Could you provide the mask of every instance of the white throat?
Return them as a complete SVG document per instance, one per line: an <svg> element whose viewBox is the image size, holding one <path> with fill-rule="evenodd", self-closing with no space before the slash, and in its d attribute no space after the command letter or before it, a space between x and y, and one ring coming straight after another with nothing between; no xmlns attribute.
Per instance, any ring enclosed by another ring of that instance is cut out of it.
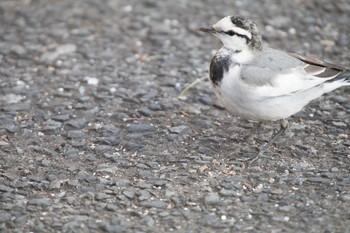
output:
<svg viewBox="0 0 350 233"><path fill-rule="evenodd" d="M246 49L239 52L236 52L231 55L233 60L237 63L240 64L244 64L248 63L254 58L255 54L252 50Z"/></svg>
<svg viewBox="0 0 350 233"><path fill-rule="evenodd" d="M239 64L246 64L253 60L256 55L256 52L253 51L248 49L235 51L236 50L229 49L224 46L217 52L217 56L221 56L223 57L230 56L230 57L234 63Z"/></svg>

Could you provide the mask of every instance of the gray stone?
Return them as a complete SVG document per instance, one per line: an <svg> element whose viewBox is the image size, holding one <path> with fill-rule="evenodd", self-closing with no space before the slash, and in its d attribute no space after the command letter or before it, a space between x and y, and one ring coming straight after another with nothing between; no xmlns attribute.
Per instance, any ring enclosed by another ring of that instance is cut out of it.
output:
<svg viewBox="0 0 350 233"><path fill-rule="evenodd" d="M10 144L4 141L0 141L0 147L5 147L10 146Z"/></svg>
<svg viewBox="0 0 350 233"><path fill-rule="evenodd" d="M144 216L141 220L141 222L147 226L154 226L155 222L153 218L150 216Z"/></svg>
<svg viewBox="0 0 350 233"><path fill-rule="evenodd" d="M41 126L41 130L42 132L53 133L58 133L60 130L62 126L62 123L58 121L53 120L49 119L51 120L48 120L44 122L42 128Z"/></svg>
<svg viewBox="0 0 350 233"><path fill-rule="evenodd" d="M138 192L139 198L137 198L141 201L147 200L151 198L151 194L146 190L142 190Z"/></svg>
<svg viewBox="0 0 350 233"><path fill-rule="evenodd" d="M124 226L116 224L109 224L105 226L105 231L109 233L115 233L126 232L126 229L128 229Z"/></svg>
<svg viewBox="0 0 350 233"><path fill-rule="evenodd" d="M130 189L126 190L123 192L123 196L124 195L130 199L133 199L135 196L136 192L134 190Z"/></svg>
<svg viewBox="0 0 350 233"><path fill-rule="evenodd" d="M138 109L138 112L144 116L148 116L148 117L153 115L152 109L151 111L148 107L140 107L142 108Z"/></svg>
<svg viewBox="0 0 350 233"><path fill-rule="evenodd" d="M51 205L51 203L49 199L45 198L36 198L29 200L28 204L32 205L43 206L43 207Z"/></svg>
<svg viewBox="0 0 350 233"><path fill-rule="evenodd" d="M67 136L68 138L75 139L81 139L85 138L85 133L83 131L79 130L70 130L72 131L68 131Z"/></svg>
<svg viewBox="0 0 350 233"><path fill-rule="evenodd" d="M221 196L228 197L232 197L237 196L237 191L229 189L221 189L219 193Z"/></svg>
<svg viewBox="0 0 350 233"><path fill-rule="evenodd" d="M95 199L98 200L98 201L107 199L107 198L110 196L105 193L100 192L96 194Z"/></svg>
<svg viewBox="0 0 350 233"><path fill-rule="evenodd" d="M61 182L59 181L52 181L50 184L49 189L52 190L59 190L61 187Z"/></svg>
<svg viewBox="0 0 350 233"><path fill-rule="evenodd" d="M26 48L18 44L15 44L11 46L10 51L16 54L21 56L25 55L27 51Z"/></svg>
<svg viewBox="0 0 350 233"><path fill-rule="evenodd" d="M8 222L11 218L11 215L8 213L6 213L2 211L0 213L0 223Z"/></svg>
<svg viewBox="0 0 350 233"><path fill-rule="evenodd" d="M155 130L155 127L153 125L145 124L132 124L128 126L127 127L128 132L133 133L140 133L151 132Z"/></svg>
<svg viewBox="0 0 350 233"><path fill-rule="evenodd" d="M62 114L60 115L55 115L51 116L51 119L55 121L64 122L70 120L70 115L68 114Z"/></svg>
<svg viewBox="0 0 350 233"><path fill-rule="evenodd" d="M138 143L132 142L127 142L126 144L125 142L124 148L129 151L137 151L142 149L143 147L144 149L144 145Z"/></svg>
<svg viewBox="0 0 350 233"><path fill-rule="evenodd" d="M215 205L219 203L220 201L220 197L218 193L211 193L207 194L204 198L204 203L207 205Z"/></svg>
<svg viewBox="0 0 350 233"><path fill-rule="evenodd" d="M140 202L140 205L144 207L150 208L165 209L167 207L167 203L163 201L158 200L154 200L152 201L144 201Z"/></svg>
<svg viewBox="0 0 350 233"><path fill-rule="evenodd" d="M117 165L113 164L102 164L98 165L98 166L96 170L96 172L101 173L103 175L107 175L114 176L115 174L118 170L119 169Z"/></svg>
<svg viewBox="0 0 350 233"><path fill-rule="evenodd" d="M75 187L79 185L79 181L76 179L72 179L68 180L67 184L70 186Z"/></svg>
<svg viewBox="0 0 350 233"><path fill-rule="evenodd" d="M81 129L84 128L87 123L87 120L85 119L73 119L71 120L70 120L67 122L66 123L67 126L77 129Z"/></svg>
<svg viewBox="0 0 350 233"><path fill-rule="evenodd" d="M4 110L9 112L24 111L28 111L32 108L31 107L30 103L18 103L14 104L8 105L4 107Z"/></svg>
<svg viewBox="0 0 350 233"><path fill-rule="evenodd" d="M110 211L117 211L121 208L117 207L119 206L111 203L109 203L106 205L106 209Z"/></svg>
<svg viewBox="0 0 350 233"><path fill-rule="evenodd" d="M180 135L184 135L189 132L190 128L189 127L184 125L179 125L181 126L175 126L170 128L169 131L172 133L178 134Z"/></svg>
<svg viewBox="0 0 350 233"><path fill-rule="evenodd" d="M122 179L115 181L115 185L118 187L127 187L131 185L131 181L127 179Z"/></svg>
<svg viewBox="0 0 350 233"><path fill-rule="evenodd" d="M55 50L50 52L46 52L41 55L41 61L49 63L51 63L61 56L62 55L73 53L76 51L77 47L75 44L62 44L62 45L57 46Z"/></svg>
<svg viewBox="0 0 350 233"><path fill-rule="evenodd" d="M103 155L107 153L113 153L115 149L113 146L107 145L96 145L95 150L96 154L99 155Z"/></svg>
<svg viewBox="0 0 350 233"><path fill-rule="evenodd" d="M0 191L5 192L12 192L14 189L5 185L1 184L0 185Z"/></svg>
<svg viewBox="0 0 350 233"><path fill-rule="evenodd" d="M25 98L21 95L17 95L12 93L10 93L3 96L0 96L0 100L1 100L8 104L15 104L19 102L23 99Z"/></svg>
<svg viewBox="0 0 350 233"><path fill-rule="evenodd" d="M51 162L51 161L47 159L43 159L41 162L43 166L48 166Z"/></svg>

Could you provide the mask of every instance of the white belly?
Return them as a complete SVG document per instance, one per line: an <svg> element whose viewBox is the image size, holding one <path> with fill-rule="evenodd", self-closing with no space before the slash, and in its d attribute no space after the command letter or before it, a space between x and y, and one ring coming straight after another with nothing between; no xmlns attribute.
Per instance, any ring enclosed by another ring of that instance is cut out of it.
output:
<svg viewBox="0 0 350 233"><path fill-rule="evenodd" d="M300 111L307 104L312 100L318 97L324 93L324 89L322 85L303 91L290 93L282 95L280 94L276 95L276 87L270 86L250 86L243 82L239 78L240 66L235 66L230 68L230 72L225 74L220 87L218 86L214 87L214 91L219 99L227 110L233 114L247 119L256 120L269 120L273 121L286 118Z"/></svg>

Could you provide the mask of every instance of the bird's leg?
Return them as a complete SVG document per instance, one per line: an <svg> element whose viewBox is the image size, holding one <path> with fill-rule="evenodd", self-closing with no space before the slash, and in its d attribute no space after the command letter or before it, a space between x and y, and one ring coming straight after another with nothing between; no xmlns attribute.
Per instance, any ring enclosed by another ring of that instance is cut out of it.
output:
<svg viewBox="0 0 350 233"><path fill-rule="evenodd" d="M286 119L282 119L280 124L281 126L279 130L272 136L270 140L259 149L259 153L255 156L246 160L247 162L252 163L258 159L273 143L283 134L288 127L289 125L288 121Z"/></svg>
<svg viewBox="0 0 350 233"><path fill-rule="evenodd" d="M286 119L282 119L281 121L280 128L272 137L268 142L261 147L259 151L259 155L263 154L279 137L283 134L288 127L289 125L288 121Z"/></svg>

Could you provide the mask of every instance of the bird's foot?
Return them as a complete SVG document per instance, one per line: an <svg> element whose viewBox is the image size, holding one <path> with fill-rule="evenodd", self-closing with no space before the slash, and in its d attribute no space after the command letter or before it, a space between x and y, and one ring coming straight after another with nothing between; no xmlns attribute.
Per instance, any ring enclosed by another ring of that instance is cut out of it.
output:
<svg viewBox="0 0 350 233"><path fill-rule="evenodd" d="M262 156L264 151L262 151L260 150L257 154L253 156L246 159L243 159L239 161L244 162L248 165L247 168L250 165L254 164L256 161L262 158L266 158L263 156Z"/></svg>

